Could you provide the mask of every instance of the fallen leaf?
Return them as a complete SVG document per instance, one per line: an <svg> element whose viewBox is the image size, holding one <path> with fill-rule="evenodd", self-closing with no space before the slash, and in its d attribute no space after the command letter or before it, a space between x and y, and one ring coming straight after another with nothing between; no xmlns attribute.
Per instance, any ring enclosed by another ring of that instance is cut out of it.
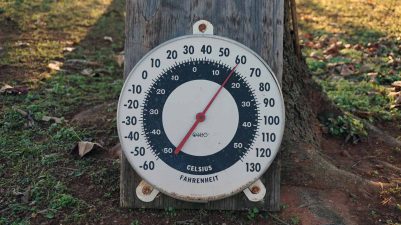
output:
<svg viewBox="0 0 401 225"><path fill-rule="evenodd" d="M124 52L121 53L114 56L115 60L120 67L122 67L124 63Z"/></svg>
<svg viewBox="0 0 401 225"><path fill-rule="evenodd" d="M112 43L113 41L112 37L108 36L104 36L103 40L104 38L104 40L109 42Z"/></svg>
<svg viewBox="0 0 401 225"><path fill-rule="evenodd" d="M63 122L64 119L62 118L47 116L43 116L41 119L41 120L46 122L53 121L58 124Z"/></svg>
<svg viewBox="0 0 401 225"><path fill-rule="evenodd" d="M367 75L370 79L369 78L369 82L373 83L376 82L376 77L377 79L378 73L376 72L370 72L372 73L367 73Z"/></svg>
<svg viewBox="0 0 401 225"><path fill-rule="evenodd" d="M69 40L65 41L65 44L68 45L73 45L76 43L74 41L70 41Z"/></svg>
<svg viewBox="0 0 401 225"><path fill-rule="evenodd" d="M350 44L345 44L344 47L348 49L349 49L353 46Z"/></svg>
<svg viewBox="0 0 401 225"><path fill-rule="evenodd" d="M18 47L28 47L31 45L29 43L21 41L17 41L19 42L16 42L15 46Z"/></svg>
<svg viewBox="0 0 401 225"><path fill-rule="evenodd" d="M396 106L397 105L400 105L401 103L401 95L399 95L395 101Z"/></svg>
<svg viewBox="0 0 401 225"><path fill-rule="evenodd" d="M330 66L335 66L334 68L339 74L343 76L347 76L351 75L355 73L355 68L354 64L350 64L338 63L339 64L327 65Z"/></svg>
<svg viewBox="0 0 401 225"><path fill-rule="evenodd" d="M333 55L327 55L323 57L327 60L329 60L333 58Z"/></svg>
<svg viewBox="0 0 401 225"><path fill-rule="evenodd" d="M76 49L73 47L64 47L63 50L63 52L71 52Z"/></svg>
<svg viewBox="0 0 401 225"><path fill-rule="evenodd" d="M318 42L315 44L313 46L314 49L320 49L324 47L324 43L319 41L320 42Z"/></svg>
<svg viewBox="0 0 401 225"><path fill-rule="evenodd" d="M84 141L79 141L73 149L71 153L74 154L78 154L81 158L96 148L98 148L105 149L101 145L97 143Z"/></svg>
<svg viewBox="0 0 401 225"><path fill-rule="evenodd" d="M309 57L317 59L320 59L318 52L314 51L310 53Z"/></svg>
<svg viewBox="0 0 401 225"><path fill-rule="evenodd" d="M51 70L59 71L62 69L60 68L63 64L64 63L57 61L53 61L48 64L48 68L52 69Z"/></svg>
<svg viewBox="0 0 401 225"><path fill-rule="evenodd" d="M401 92L391 92L389 94L388 92L388 97L396 99L397 97L401 95L400 93L401 93Z"/></svg>
<svg viewBox="0 0 401 225"><path fill-rule="evenodd" d="M83 75L88 76L93 76L93 71L94 73L93 69L89 68L85 68L87 69L83 69L80 73Z"/></svg>
<svg viewBox="0 0 401 225"><path fill-rule="evenodd" d="M99 77L107 75L110 75L110 72L104 69L95 69L93 75L91 76L95 77Z"/></svg>
<svg viewBox="0 0 401 225"><path fill-rule="evenodd" d="M335 55L339 53L339 48L336 43L334 43L330 45L324 52L324 54L329 55Z"/></svg>
<svg viewBox="0 0 401 225"><path fill-rule="evenodd" d="M401 91L401 81L394 81L392 84L392 86L396 89L393 91L397 92Z"/></svg>
<svg viewBox="0 0 401 225"><path fill-rule="evenodd" d="M5 84L1 87L0 92L1 93L5 93L8 89L12 89L13 87L7 84Z"/></svg>
<svg viewBox="0 0 401 225"><path fill-rule="evenodd" d="M352 65L348 65L344 64L344 66L343 64L340 71L340 75L344 76L348 76L354 74L355 72L354 66Z"/></svg>
<svg viewBox="0 0 401 225"><path fill-rule="evenodd" d="M311 41L307 41L307 43L306 41L304 45L307 47L312 48L314 45L315 44Z"/></svg>
<svg viewBox="0 0 401 225"><path fill-rule="evenodd" d="M28 93L29 89L28 87L13 87L7 84L6 84L2 86L0 90L0 94L10 94L17 95L24 94Z"/></svg>
<svg viewBox="0 0 401 225"><path fill-rule="evenodd" d="M356 50L360 50L364 47L360 44L355 44L352 48Z"/></svg>

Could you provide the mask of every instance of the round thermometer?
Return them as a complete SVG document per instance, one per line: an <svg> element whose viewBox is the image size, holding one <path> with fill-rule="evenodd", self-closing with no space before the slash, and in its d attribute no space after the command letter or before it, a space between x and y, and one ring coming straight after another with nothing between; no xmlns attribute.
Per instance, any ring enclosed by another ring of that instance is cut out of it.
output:
<svg viewBox="0 0 401 225"><path fill-rule="evenodd" d="M269 66L254 52L236 41L215 35L190 35L173 39L156 47L142 58L127 77L120 96L117 115L118 132L124 154L134 169L148 184L165 194L175 198L190 201L209 201L224 198L240 192L254 183L268 169L279 149L284 129L284 104L279 84Z"/></svg>

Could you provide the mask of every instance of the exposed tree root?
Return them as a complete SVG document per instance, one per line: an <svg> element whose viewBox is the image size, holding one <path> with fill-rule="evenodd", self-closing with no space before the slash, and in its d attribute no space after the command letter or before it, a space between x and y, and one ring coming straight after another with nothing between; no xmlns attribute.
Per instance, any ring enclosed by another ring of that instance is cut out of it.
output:
<svg viewBox="0 0 401 225"><path fill-rule="evenodd" d="M398 172L401 173L401 168L398 167L390 163L380 160L374 160L377 162L390 169Z"/></svg>
<svg viewBox="0 0 401 225"><path fill-rule="evenodd" d="M381 140L388 145L393 147L400 148L401 148L401 141L397 139L385 132L368 122L366 120L360 119L363 123L366 129L367 129L370 136L377 138Z"/></svg>
<svg viewBox="0 0 401 225"><path fill-rule="evenodd" d="M305 186L322 189L337 189L349 192L360 193L368 197L372 193L380 190L380 187L387 186L387 184L379 185L376 183L369 180L365 179L358 175L338 168L323 156L317 148L306 148L303 149L305 153L303 160L297 157L293 161L289 162L292 165L285 165L288 170L285 173L287 180L292 184L301 186Z"/></svg>
<svg viewBox="0 0 401 225"><path fill-rule="evenodd" d="M325 94L319 85L312 80L304 60L297 57L293 39L294 32L291 32L291 25L285 24L284 41L283 92L286 105L286 128L282 148L282 158L284 182L294 185L307 186L324 189L338 189L350 192L361 193L367 197L373 192L378 191L389 184L378 183L367 180L358 175L348 171L338 168L326 158L322 155L320 144L322 137L318 117L336 116L345 114ZM370 134L383 140L387 143L391 143L391 146L401 146L399 141L392 137L383 133L377 128L370 124L366 124ZM288 0L285 6L287 10L291 9ZM290 16L290 13L286 13L286 17ZM283 21L291 21L287 18Z"/></svg>

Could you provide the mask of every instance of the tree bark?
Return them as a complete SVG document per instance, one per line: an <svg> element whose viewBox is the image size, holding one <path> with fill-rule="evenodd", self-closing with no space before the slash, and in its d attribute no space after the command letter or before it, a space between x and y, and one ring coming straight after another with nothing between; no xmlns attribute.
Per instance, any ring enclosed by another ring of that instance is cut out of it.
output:
<svg viewBox="0 0 401 225"><path fill-rule="evenodd" d="M320 144L321 140L320 124L317 118L318 114L327 109L332 113L341 114L341 110L335 107L333 103L329 101L318 85L312 80L306 64L303 58L297 57L296 50L298 48L295 35L297 32L292 32L291 11L291 1L285 1L284 36L283 84L282 83L286 109L286 125L282 147L282 153L283 177L284 181L295 185L312 186L318 188L334 188L346 190L360 190L361 187L368 187L369 182L350 172L339 169L327 160L322 153Z"/></svg>

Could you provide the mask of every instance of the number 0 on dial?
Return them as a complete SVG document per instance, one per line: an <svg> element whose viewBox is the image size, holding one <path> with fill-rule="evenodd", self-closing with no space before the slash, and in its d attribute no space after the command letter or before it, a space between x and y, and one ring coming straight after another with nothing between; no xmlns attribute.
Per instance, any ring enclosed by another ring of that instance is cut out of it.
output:
<svg viewBox="0 0 401 225"><path fill-rule="evenodd" d="M284 104L279 84L268 65L253 51L239 43L229 39L212 35L191 35L173 39L155 48L142 58L130 73L126 80L120 96L117 115L118 131L124 153L132 166L139 175L150 184L162 192L172 197L189 201L209 201L224 198L240 192L258 179L269 167L278 151L283 134L285 118L284 113Z"/></svg>

